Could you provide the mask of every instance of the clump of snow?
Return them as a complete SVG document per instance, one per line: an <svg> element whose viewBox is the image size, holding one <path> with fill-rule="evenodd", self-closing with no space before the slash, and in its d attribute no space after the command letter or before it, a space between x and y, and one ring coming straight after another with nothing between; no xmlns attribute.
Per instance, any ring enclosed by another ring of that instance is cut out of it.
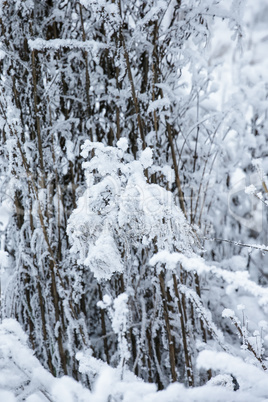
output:
<svg viewBox="0 0 268 402"><path fill-rule="evenodd" d="M114 239L108 231L103 231L105 232L101 233L95 244L90 247L88 254L85 260L83 261L84 265L90 268L97 280L106 279L110 279L114 272L123 272L123 267L121 257L116 246Z"/></svg>
<svg viewBox="0 0 268 402"><path fill-rule="evenodd" d="M223 310L222 315L223 318L230 318L234 317L235 314L233 310L227 308Z"/></svg>
<svg viewBox="0 0 268 402"><path fill-rule="evenodd" d="M110 296L106 294L106 295L103 296L103 300L98 302L97 304L100 308L104 309L108 307L112 304L112 300Z"/></svg>
<svg viewBox="0 0 268 402"><path fill-rule="evenodd" d="M74 153L74 143L71 141L70 140L66 140L66 147L67 159L73 163L74 163L75 158Z"/></svg>
<svg viewBox="0 0 268 402"><path fill-rule="evenodd" d="M127 138L122 138L124 137L120 138L118 142L117 143L117 147L123 151L125 152L128 148L128 142Z"/></svg>
<svg viewBox="0 0 268 402"><path fill-rule="evenodd" d="M246 187L245 189L245 193L248 194L253 195L251 194L255 194L257 190L256 191L256 187L252 184L251 185Z"/></svg>
<svg viewBox="0 0 268 402"><path fill-rule="evenodd" d="M128 297L127 293L121 293L114 301L112 306L111 298L107 295L104 296L103 301L98 302L98 306L103 309L107 308L112 321L112 327L114 332L118 338L119 352L121 361L120 361L119 365L123 366L130 356L129 350L128 349L128 345L126 337L128 326L127 327L129 313L128 304Z"/></svg>
<svg viewBox="0 0 268 402"><path fill-rule="evenodd" d="M180 261L180 255L177 253L171 253L167 250L162 250L154 255L149 261L152 266L153 266L160 262L161 263L166 264L166 268L171 270L175 269L177 265Z"/></svg>
<svg viewBox="0 0 268 402"><path fill-rule="evenodd" d="M234 390L234 386L233 379L230 375L226 374L221 374L212 378L208 383L208 385L215 386L219 386L224 387L230 390Z"/></svg>
<svg viewBox="0 0 268 402"><path fill-rule="evenodd" d="M150 148L146 148L141 154L139 160L143 167L146 169L152 165L153 164L152 153L152 149Z"/></svg>

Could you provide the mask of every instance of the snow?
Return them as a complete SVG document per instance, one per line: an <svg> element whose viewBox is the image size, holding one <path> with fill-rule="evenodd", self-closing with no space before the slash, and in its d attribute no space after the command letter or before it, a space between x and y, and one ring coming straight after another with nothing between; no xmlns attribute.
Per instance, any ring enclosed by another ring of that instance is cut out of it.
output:
<svg viewBox="0 0 268 402"><path fill-rule="evenodd" d="M90 392L70 377L64 377L57 379L43 368L27 344L27 336L22 330L18 322L12 319L5 319L0 325L0 400L4 402L22 401L33 402L55 401L59 402L63 400L72 402L76 400L85 402L90 400Z"/></svg>
<svg viewBox="0 0 268 402"><path fill-rule="evenodd" d="M138 401L145 402L175 402L196 401L210 402L220 401L224 402L228 400L246 402L265 401L268 397L268 379L267 374L251 364L245 363L239 358L223 352L217 352L210 350L205 350L200 353L197 360L197 367L219 371L224 374L216 376L204 386L191 389L186 389L182 384L176 383L169 385L166 390L157 392L155 384L146 384L125 368L124 381L121 376L121 370L110 367L105 363L96 359L90 354L81 353L76 356L80 362L80 371L89 374L90 378L95 378L91 392L70 377L55 378L43 368L27 345L27 337L17 322L12 319L5 319L0 325L0 366L1 370L0 383L0 396L4 402L11 402L24 400L28 402L42 402L46 401L59 402L105 402L110 398L115 401L134 402ZM128 298L123 293L116 303L116 309L126 313L125 304ZM234 376L239 385L239 389L235 393L232 389L230 374ZM121 330L119 322L117 317L115 323L117 330Z"/></svg>
<svg viewBox="0 0 268 402"><path fill-rule="evenodd" d="M92 50L93 53L97 53L100 49L104 49L108 47L108 45L93 40L87 41L81 41L73 39L56 39L46 40L39 38L34 40L28 39L28 43L31 50L39 50L50 49L57 50L61 48L84 49Z"/></svg>
<svg viewBox="0 0 268 402"><path fill-rule="evenodd" d="M72 162L73 164L75 159L74 152L74 143L72 141L68 140L66 142L66 151L68 160Z"/></svg>
<svg viewBox="0 0 268 402"><path fill-rule="evenodd" d="M139 160L143 167L146 169L151 166L152 166L153 162L153 158L152 160L153 154L152 149L148 148L146 148L141 154Z"/></svg>
<svg viewBox="0 0 268 402"><path fill-rule="evenodd" d="M162 249L164 244L177 244L177 247L186 251L191 249L194 241L192 232L181 210L175 204L173 194L158 185L148 183L144 170L153 166L152 149L148 147L140 153L138 160L130 160L127 152L127 142L124 138L117 143L117 147L104 146L103 143L86 141L82 148L81 154L85 159L93 149L94 157L83 163L88 187L78 200L77 207L72 213L70 217L67 230L72 246L71 253L80 255L78 262L85 265L91 270L98 281L110 279L115 272L123 272L122 249L122 241L128 249L131 244L135 245L141 238L144 245L149 244L156 236L158 240L158 247ZM98 181L94 179L98 173ZM176 234L176 240L173 239Z"/></svg>
<svg viewBox="0 0 268 402"><path fill-rule="evenodd" d="M249 273L246 271L237 271L233 272L222 269L214 265L207 264L204 259L196 255L189 256L189 257L180 253L170 253L166 249L155 254L150 260L150 264L154 266L158 264L165 264L167 269L174 270L180 262L184 269L190 272L195 272L199 275L206 273L211 273L227 282L229 286L226 289L227 293L231 294L236 289L243 288L243 289L259 299L259 304L263 307L268 306L268 289L260 286L249 278Z"/></svg>
<svg viewBox="0 0 268 402"><path fill-rule="evenodd" d="M229 309L228 310L227 308L223 310L222 315L223 318L229 318L234 317L235 314L233 310Z"/></svg>
<svg viewBox="0 0 268 402"><path fill-rule="evenodd" d="M117 147L123 151L125 152L128 148L128 140L125 138L120 138L120 139L117 143Z"/></svg>
<svg viewBox="0 0 268 402"><path fill-rule="evenodd" d="M85 260L83 262L86 266L90 268L97 280L106 279L110 279L113 273L118 272L123 272L123 267L121 257L118 251L114 240L108 230L104 230L99 236L94 245L90 249Z"/></svg>
<svg viewBox="0 0 268 402"><path fill-rule="evenodd" d="M229 375L223 374L225 375L218 375L210 380L209 380L208 384L212 386L221 386L225 387L229 390L234 390L234 386L232 377Z"/></svg>
<svg viewBox="0 0 268 402"><path fill-rule="evenodd" d="M242 361L239 357L235 357L223 352L216 352L207 350L201 352L198 357L197 362L198 367L202 367L206 369L210 369L225 371L225 372L233 374L237 379L241 389L246 392L251 393L252 401L259 400L265 400L260 398L268 398L268 380L267 373L252 365L250 365ZM249 398L249 394L248 394L247 398ZM240 392L238 390L238 395ZM249 400L251 399L244 399Z"/></svg>
<svg viewBox="0 0 268 402"><path fill-rule="evenodd" d="M224 373L213 377L205 386L188 389L181 384L175 383L168 386L166 390L157 392L155 384L147 384L136 377L126 369L123 381L119 369L110 367L105 363L96 359L90 354L81 353L76 356L80 362L80 370L95 379L90 391L71 378L66 376L59 378L55 378L43 368L27 345L27 337L14 319L6 319L0 325L0 366L1 370L0 383L0 400L4 402L18 402L24 400L28 402L63 402L107 402L107 400L130 402L176 402L195 401L212 402L219 401L223 402L229 401L251 402L264 401L268 396L268 387L267 374L256 367L244 362L239 358L226 353L206 350L200 352L197 361L198 368L211 369ZM239 389L234 393L233 375L239 385ZM126 299L123 295L118 304L125 303Z"/></svg>
<svg viewBox="0 0 268 402"><path fill-rule="evenodd" d="M3 206L3 203L0 207L0 233L5 231L9 222L10 216L12 212L8 206L6 202Z"/></svg>
<svg viewBox="0 0 268 402"><path fill-rule="evenodd" d="M255 194L256 190L256 188L253 184L245 188L245 193L248 194Z"/></svg>
<svg viewBox="0 0 268 402"><path fill-rule="evenodd" d="M148 112L152 112L156 110L162 111L161 110L163 109L164 111L166 106L167 110L170 104L170 100L166 97L162 98L164 99L159 99L150 103L150 105L148 109Z"/></svg>
<svg viewBox="0 0 268 402"><path fill-rule="evenodd" d="M108 292L105 282L111 280L116 273L126 273L126 268L135 272L129 261L129 249L135 250L142 244L151 266L144 265L144 269L160 271L164 269L167 278L180 271L182 266L189 279L196 273L209 284L213 295L215 279L224 284L224 291L243 317L243 334L258 356L262 355L263 342L268 342L268 335L263 335L268 326L265 320L268 310L268 289L252 279L252 272L248 270L249 256L244 254L229 256L220 262L208 262L192 252L195 238L181 211L175 204L172 193L157 185L148 182L144 169L167 175L170 188L174 180L174 170L169 166L153 166L153 146L138 153L139 157L134 161L128 150L128 138L120 138L115 148L87 140L82 147L81 157L90 159L83 163L87 186L69 220L68 233L72 246L72 258L89 270ZM130 289L114 298L107 294L96 305L110 317L112 333L118 340L119 365L113 367L93 357L90 347L76 354L80 372L88 376L91 390L87 389L70 377L55 378L43 368L31 350L27 336L15 320L5 319L0 325L0 401L52 402L95 402L118 401L133 402L236 401L251 402L268 400L268 376L246 354L247 344L242 345L244 359L232 355L237 345L231 345L231 352L226 353L228 345L219 327L215 325L211 313L194 290L180 284L178 288L185 299L190 300L198 317L202 319L217 342L204 344L197 351L204 348L197 357L197 369L213 370L213 378L204 385L189 390L179 383L170 384L165 390L157 392L156 385L143 382L128 370L129 350L128 344L131 295L135 290ZM257 16L255 8L264 9L266 0L249 0L247 7L244 0L223 1L224 6L231 5L231 11L218 7L218 1L209 9L205 9L211 2L204 0L185 13L187 2L181 2L180 21L196 18L197 12L204 16L204 22L196 24L196 29L214 37L210 48L206 45L203 52L211 55L209 64L215 64L214 77L207 77L212 95L201 103L206 113L190 122L188 129L182 131L187 149L192 132L216 117L225 118L230 111L234 113L228 124L232 127L228 134L227 155L233 163L238 150L237 127L246 129L256 110L267 116L266 82L268 78L267 47L267 30L265 14ZM183 64L179 90L171 91L169 84L154 84L163 90L165 96L150 102L146 113L155 112L164 124L179 97L198 91L199 80L191 80L196 74L201 81L206 66L205 59L200 61L201 70L191 71L187 64ZM245 188L248 172L245 168L245 160L250 161L250 155L241 148L241 153L230 174L231 197L243 189L245 201L251 198L245 195L254 195L261 201L265 196L256 188L265 178L268 163L260 158L251 161L258 173L248 181L256 183ZM93 57L112 47L104 41L65 39L38 39L27 41L31 50L50 50L51 54L63 48L92 51ZM167 32L177 1L171 0L166 8L166 1L158 0L144 5L144 17L136 24L132 19L132 28L142 34L145 25L157 19L162 10L166 10L159 31ZM14 263L5 251L5 236L1 234L7 227L12 212L1 206L0 211L1 248L0 253L1 284L6 292L6 280ZM105 15L104 21L110 20L120 24L119 6L108 0L81 0L82 5ZM229 24L234 30L233 38L243 36L245 40L244 55L226 38L227 24L218 19L211 32L206 32L206 18L214 20L214 13L229 20ZM8 138L6 148L10 156L8 169L13 172L18 140ZM249 24L253 24L251 13L263 21L263 29L248 26L246 30L241 29L241 9L245 14ZM30 251L38 249L43 234L38 226L29 237ZM21 131L19 110L12 107L7 110L8 120ZM262 212L254 205L248 213L255 224L253 228L261 226ZM75 143L66 139L66 161L75 162ZM228 319L238 320L232 306L223 310L221 324L223 328ZM20 179L12 174L6 196L14 196L14 189L20 188ZM253 244L234 242L234 244L266 252L268 246L257 241ZM248 334L247 313L259 321L259 329L252 330L252 337ZM247 145L256 148L261 136L247 135ZM31 160L34 146L25 140L24 149L27 159ZM46 188L38 192L40 204L45 208L47 200ZM115 64L120 68L118 82L124 79L123 63L120 58ZM16 7L33 7L33 2L16 1ZM245 222L232 212L229 203L229 215L246 227ZM146 330L146 312L142 312L141 322L142 332ZM194 51L189 47L182 56L194 59ZM59 320L51 329L57 338L60 326ZM198 45L201 38L190 32L191 39ZM223 222L227 233L232 231L230 223ZM38 202L33 203L33 217L37 214ZM91 89L98 91L92 74ZM243 108L246 99L252 103L249 108ZM234 393L234 377L240 386ZM57 10L54 15L65 17L63 11ZM225 194L219 194L223 208ZM0 60L7 54L0 49ZM127 90L122 88L119 99ZM29 234L21 231L21 238ZM225 352L218 352L219 345ZM127 281L132 273L127 272ZM16 263L23 266L23 260ZM142 310L145 302L141 299ZM159 301L156 294L155 305Z"/></svg>

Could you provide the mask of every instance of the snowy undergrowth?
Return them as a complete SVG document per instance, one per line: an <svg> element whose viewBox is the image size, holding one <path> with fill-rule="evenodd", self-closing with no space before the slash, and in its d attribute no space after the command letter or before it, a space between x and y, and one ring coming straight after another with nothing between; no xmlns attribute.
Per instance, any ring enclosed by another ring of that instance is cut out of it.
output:
<svg viewBox="0 0 268 402"><path fill-rule="evenodd" d="M121 370L113 368L88 354L77 353L77 357L80 364L80 371L95 379L91 384L92 392L87 389L70 377L54 378L49 372L45 370L27 345L27 337L17 322L12 319L5 319L0 326L0 400L7 402L21 401L32 402L50 401L57 402L99 402L114 401L134 402L139 401L143 402L214 401L232 401L251 402L268 400L268 375L256 367L242 361L241 359L222 352L204 351L200 353L197 362L200 368L208 369L212 368L221 374L215 377L204 386L191 389L186 389L182 384L173 383L165 390L157 392L155 384L146 383L127 370L125 370L123 380ZM237 381L240 388L234 393L234 377Z"/></svg>

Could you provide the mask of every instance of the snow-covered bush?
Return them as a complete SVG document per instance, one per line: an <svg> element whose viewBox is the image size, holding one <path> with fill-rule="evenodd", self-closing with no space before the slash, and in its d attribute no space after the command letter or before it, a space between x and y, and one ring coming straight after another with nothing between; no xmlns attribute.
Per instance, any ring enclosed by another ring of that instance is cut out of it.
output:
<svg viewBox="0 0 268 402"><path fill-rule="evenodd" d="M71 251L78 258L77 262L91 271L105 291L115 299L114 304L118 300L112 281L108 282L116 274L121 276L122 291L125 289L129 304L128 323L123 332L123 337L114 327L114 319L112 318L111 327L119 336L119 355L123 356L121 349L127 350L122 344L126 342L125 336L132 337L130 365L134 367L137 374L145 375L144 359L147 354L147 364L151 366L149 375L161 375L166 384L163 373L171 365L173 379L177 378L173 346L169 347L172 335L168 307L165 292L168 279L162 269L155 271L149 263L150 259L157 251L164 250L172 252L176 251L191 256L196 238L182 211L174 202L173 194L156 184L148 182L148 174L154 173L152 150L147 148L141 152L137 161L127 152L128 147L127 140L123 138L118 141L117 147L106 147L102 144L86 141L82 153L85 158L92 155L84 164L87 187L84 193L78 200L77 207L69 218L68 232L72 246ZM152 350L148 351L148 337L151 342L156 342L157 330L161 332L166 325L168 340L164 340L166 333L162 333L161 337L172 361L168 363L167 356L159 362L156 372L152 367L156 357ZM116 359L109 354L105 357L108 361ZM85 287L85 294L90 293L90 288ZM187 349L187 359L191 358ZM186 338L185 327L183 331Z"/></svg>
<svg viewBox="0 0 268 402"><path fill-rule="evenodd" d="M172 193L155 184L148 183L144 170L149 168L153 170L152 150L148 148L141 152L139 159L135 160L126 152L128 147L127 140L121 138L116 147L106 147L100 143L93 143L86 141L81 155L86 158L93 150L94 156L88 161L83 164L86 171L86 178L87 188L83 195L78 199L77 206L70 218L68 226L68 232L72 245L71 252L80 254L78 262L90 268L97 280L110 279L114 272L125 273L131 268L126 268L129 258L131 261L131 249L136 248L137 254L141 254L141 249L147 249L149 256L157 250L166 249L171 251L178 250L185 253L192 251L194 240L194 236L180 208L175 204ZM127 274L132 276L134 271Z"/></svg>

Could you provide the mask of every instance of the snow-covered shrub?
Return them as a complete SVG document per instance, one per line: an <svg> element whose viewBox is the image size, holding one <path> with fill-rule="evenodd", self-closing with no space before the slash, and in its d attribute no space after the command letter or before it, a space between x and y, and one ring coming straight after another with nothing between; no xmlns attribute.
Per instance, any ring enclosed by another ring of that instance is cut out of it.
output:
<svg viewBox="0 0 268 402"><path fill-rule="evenodd" d="M152 166L152 151L149 147L143 151L138 160L134 160L126 151L128 147L126 139L121 139L116 147L106 147L100 143L93 143L86 141L82 153L85 158L94 150L94 155L89 161L83 163L86 173L87 189L78 200L76 208L69 219L68 232L72 244L71 253L79 253L78 263L82 263L90 269L98 280L105 279L110 279L114 272L128 274L128 263L131 258L131 249L135 247L139 255L144 248L151 255L157 250L166 249L171 251L178 250L184 253L191 252L194 242L194 236L180 208L176 206L172 193L155 184L148 183L144 170Z"/></svg>
<svg viewBox="0 0 268 402"><path fill-rule="evenodd" d="M118 336L120 360L129 347L132 351L129 364L135 368L135 372L148 377L144 370L144 358L150 368L149 375L162 375L161 381L167 382L162 373L171 367L173 378L176 379L175 356L169 345L172 335L172 327L180 324L171 323L166 297L169 275L165 276L165 270L154 270L149 263L150 259L157 251L164 250L172 252L177 251L189 257L192 253L196 239L180 208L175 203L172 193L155 184L148 181L148 172L152 173L154 169L151 149L147 148L141 152L137 161L127 152L128 147L127 140L122 137L115 147L104 146L103 144L86 141L82 153L83 157L90 159L84 163L87 188L82 196L78 199L77 208L73 211L68 224L68 232L72 246L71 251L77 258L77 263L91 270L104 291L112 296L115 305L123 295L127 296L129 308L128 319L124 326L123 332L118 332L114 325L114 316L109 313L111 320L111 328ZM158 332L162 333L161 340L166 351L162 358L156 356L155 346L150 346L147 342L156 342ZM127 292L117 297L113 284L117 274L121 276L121 290ZM125 343L130 335L132 339L131 344L127 347ZM106 360L116 359L109 352ZM85 287L85 295L90 294L90 288ZM156 371L152 366L156 358ZM169 302L173 305L174 301L170 298ZM186 329L182 329L186 338ZM102 300L100 306L104 306ZM171 358L172 362L167 361Z"/></svg>

